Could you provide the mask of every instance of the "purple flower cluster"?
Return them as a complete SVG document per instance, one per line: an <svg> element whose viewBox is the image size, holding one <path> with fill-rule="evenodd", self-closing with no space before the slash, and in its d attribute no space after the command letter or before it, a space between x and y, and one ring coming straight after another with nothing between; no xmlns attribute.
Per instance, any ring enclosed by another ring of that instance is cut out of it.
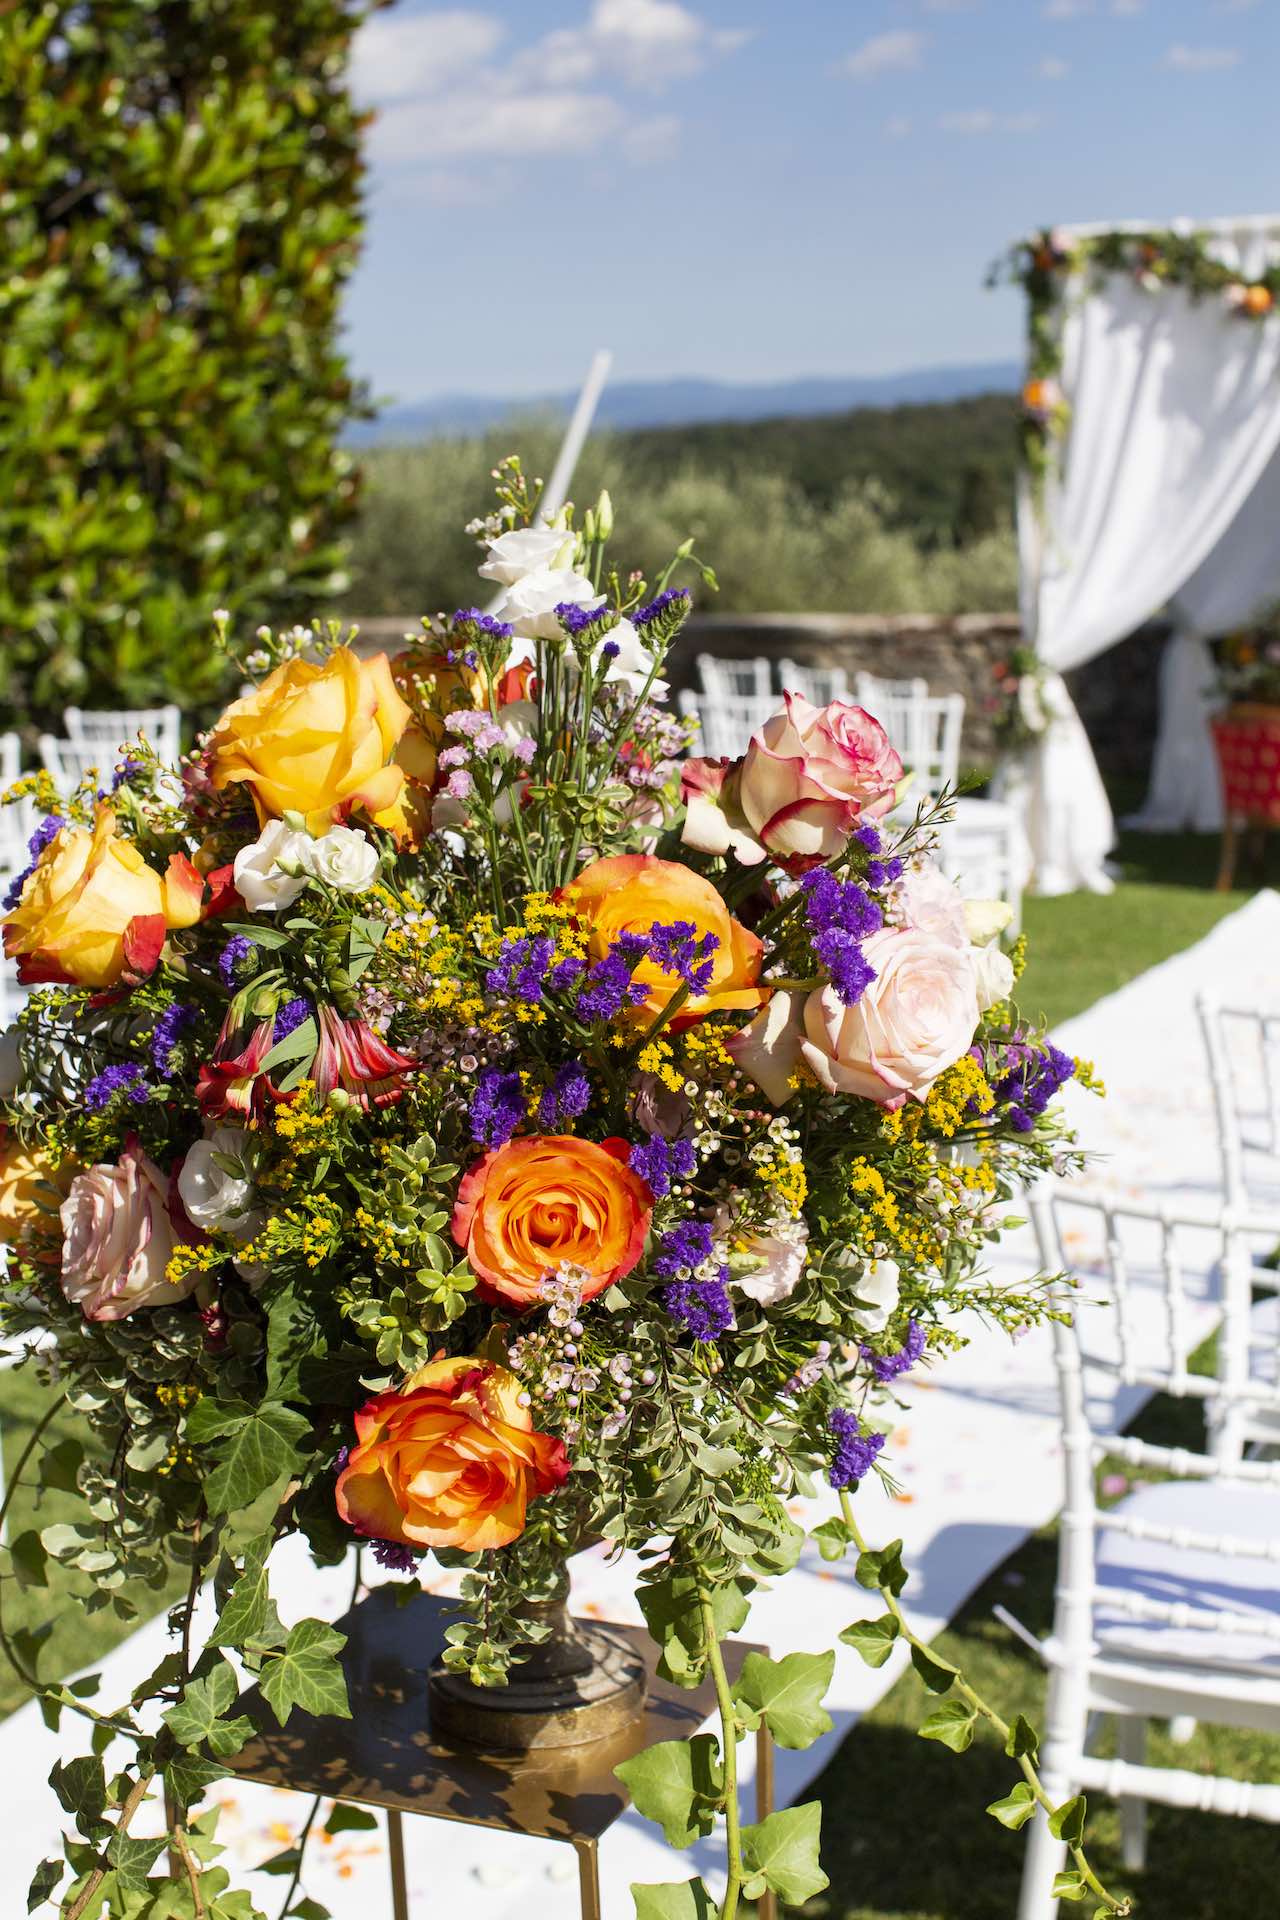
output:
<svg viewBox="0 0 1280 1920"><path fill-rule="evenodd" d="M196 1018L196 1009L174 1000L157 1018L151 1042L151 1053L155 1072L167 1080L174 1071L172 1056L180 1041L185 1030Z"/></svg>
<svg viewBox="0 0 1280 1920"><path fill-rule="evenodd" d="M632 1147L629 1156L629 1165L647 1183L656 1200L669 1196L674 1180L688 1178L696 1170L697 1160L692 1142L683 1139L667 1140L659 1134Z"/></svg>
<svg viewBox="0 0 1280 1920"><path fill-rule="evenodd" d="M649 933L649 954L654 963L665 972L675 975L695 993L703 993L710 983L714 964L714 954L720 943L717 935L707 931L700 936L692 922L678 921L667 924L654 924Z"/></svg>
<svg viewBox="0 0 1280 1920"><path fill-rule="evenodd" d="M574 602L557 603L554 611L565 630L572 636L578 636L592 627L605 622L611 626L617 623L619 617L616 611L604 604L593 609Z"/></svg>
<svg viewBox="0 0 1280 1920"><path fill-rule="evenodd" d="M714 1238L710 1224L699 1220L686 1220L666 1233L661 1240L651 1264L653 1272L660 1277L673 1279L693 1271L712 1256Z"/></svg>
<svg viewBox="0 0 1280 1920"><path fill-rule="evenodd" d="M853 837L870 855L877 855L881 850L882 843L880 833L875 826L869 823L864 823L856 828Z"/></svg>
<svg viewBox="0 0 1280 1920"><path fill-rule="evenodd" d="M222 982L229 992L234 992L237 986L252 976L256 969L257 948L252 939L244 935L233 935L226 943L219 958L218 969Z"/></svg>
<svg viewBox="0 0 1280 1920"><path fill-rule="evenodd" d="M649 990L644 984L633 982L634 969L650 952L650 935L625 932L613 943L605 956L590 969L576 1003L577 1015L584 1020L613 1019L625 1007L643 1004Z"/></svg>
<svg viewBox="0 0 1280 1920"><path fill-rule="evenodd" d="M1076 1064L1072 1056L1048 1041L1032 1046L1016 1035L1005 1047L999 1075L992 1082L997 1103L1007 1103L1013 1130L1024 1133L1032 1131L1036 1117L1042 1114L1062 1086L1074 1076Z"/></svg>
<svg viewBox="0 0 1280 1920"><path fill-rule="evenodd" d="M592 1092L590 1081L580 1061L573 1060L565 1063L557 1069L552 1082L541 1094L538 1115L540 1126L549 1127L580 1117L591 1102Z"/></svg>
<svg viewBox="0 0 1280 1920"><path fill-rule="evenodd" d="M385 1540L374 1540L371 1549L373 1558L380 1565L390 1571L406 1574L416 1572L420 1555L407 1544Z"/></svg>
<svg viewBox="0 0 1280 1920"><path fill-rule="evenodd" d="M525 1100L520 1074L516 1072L505 1073L498 1068L487 1068L479 1077L470 1101L468 1118L473 1142L489 1148L501 1147L509 1141L525 1116Z"/></svg>
<svg viewBox="0 0 1280 1920"><path fill-rule="evenodd" d="M493 967L486 973L486 987L491 994L513 996L532 1004L538 1003L545 989L554 992L573 984L585 970L585 962L574 955L552 965L555 943L549 936L539 935L534 937L506 938L501 944Z"/></svg>
<svg viewBox="0 0 1280 1920"><path fill-rule="evenodd" d="M858 1482L870 1471L885 1442L885 1436L880 1433L863 1433L858 1416L849 1410L837 1409L829 1416L829 1426L836 1442L829 1470L830 1485L839 1490Z"/></svg>
<svg viewBox="0 0 1280 1920"><path fill-rule="evenodd" d="M487 614L477 607L456 610L452 618L451 627L453 634L465 640L478 635L487 635L497 640L508 640L513 637L514 627ZM478 663L464 655L464 665L473 666Z"/></svg>
<svg viewBox="0 0 1280 1920"><path fill-rule="evenodd" d="M719 1279L702 1281L682 1280L673 1282L663 1290L662 1298L664 1307L668 1314L699 1342L712 1342L734 1324L734 1312L727 1290L728 1268L724 1267Z"/></svg>
<svg viewBox="0 0 1280 1920"><path fill-rule="evenodd" d="M821 964L826 968L837 995L845 1005L854 1006L876 976L859 943L884 925L880 907L859 884L840 880L826 868L819 868L802 878L811 944Z"/></svg>
<svg viewBox="0 0 1280 1920"><path fill-rule="evenodd" d="M134 776L143 770L143 763L126 757L115 769L110 784L110 788L99 793L98 798L107 798L107 792L115 793Z"/></svg>
<svg viewBox="0 0 1280 1920"><path fill-rule="evenodd" d="M311 1000L306 996L297 996L285 1002L278 1008L274 1017L272 1039L276 1044L289 1036L311 1016L314 1010Z"/></svg>
<svg viewBox="0 0 1280 1920"><path fill-rule="evenodd" d="M38 864L42 853L66 823L61 817L55 814L51 814L38 824L28 840L29 865L13 879L4 898L3 906L6 911L11 911L19 905L25 885Z"/></svg>
<svg viewBox="0 0 1280 1920"><path fill-rule="evenodd" d="M897 882L903 876L904 864L901 858L894 856L886 861L875 859L869 860L866 871L868 881L873 887L880 888Z"/></svg>
<svg viewBox="0 0 1280 1920"><path fill-rule="evenodd" d="M920 1358L926 1346L926 1335L923 1326L913 1320L908 1320L906 1341L900 1349L890 1355L876 1355L866 1344L859 1347L862 1358L871 1362L876 1379L885 1385L910 1370Z"/></svg>
<svg viewBox="0 0 1280 1920"><path fill-rule="evenodd" d="M688 588L668 588L632 615L632 624L638 629L642 630L660 619L671 610L679 608L682 618L691 602L691 596Z"/></svg>
<svg viewBox="0 0 1280 1920"><path fill-rule="evenodd" d="M84 1092L84 1105L89 1112L101 1112L119 1094L136 1105L145 1102L149 1090L141 1067L135 1064L125 1063L107 1067L90 1081Z"/></svg>

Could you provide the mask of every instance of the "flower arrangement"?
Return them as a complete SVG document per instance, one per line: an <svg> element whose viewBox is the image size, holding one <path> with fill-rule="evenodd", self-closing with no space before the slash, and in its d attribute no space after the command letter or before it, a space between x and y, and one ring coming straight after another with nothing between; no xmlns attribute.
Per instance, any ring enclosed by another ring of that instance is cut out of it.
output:
<svg viewBox="0 0 1280 1920"><path fill-rule="evenodd" d="M874 717L841 700L822 710L792 694L734 765L686 757L686 728L664 709L662 668L691 605L679 568L704 569L688 542L654 584L612 564L613 506L539 520L539 492L514 457L499 467L497 511L475 525L497 608L429 620L396 658L364 657L337 627L259 634L244 664L252 680L183 764L179 796L140 743L104 792L85 791L41 825L10 897L4 944L33 990L6 1047L0 1223L11 1248L2 1324L46 1339L28 1361L49 1381L49 1409L21 1466L79 1490L84 1518L12 1542L12 1569L37 1584L55 1561L95 1607L130 1614L127 1584L185 1576L173 1657L117 1712L38 1675L36 1643L0 1622L0 1645L48 1712L87 1718L93 1750L54 1775L77 1830L32 1885L66 1917L253 1914L214 1859L212 1817L193 1810L249 1734L233 1652L275 1712L349 1713L337 1631L321 1620L282 1622L269 1595L270 1550L291 1532L330 1562L364 1542L384 1569L413 1579L424 1555L462 1572L462 1610L445 1658L455 1672L497 1686L536 1635L526 1615L588 1536L644 1555L639 1600L671 1680L716 1680L720 1739L656 1746L621 1768L636 1804L680 1846L719 1827L727 1840L723 1920L768 1887L795 1904L822 1888L815 1806L740 1824L735 1745L762 1716L783 1743L804 1746L824 1729L830 1650L755 1661L731 1690L720 1649L761 1581L786 1574L805 1542L787 1503L825 1483L841 1503L816 1540L886 1604L845 1636L874 1665L904 1636L940 1703L921 1731L961 1750L982 1716L1001 1729L1018 1779L994 1814L1015 1828L1043 1805L1071 1840L1076 1881L1114 1910L1080 1848L1081 1803L1048 1808L1025 1720L1009 1726L914 1638L902 1612L899 1548L868 1548L853 1495L889 1474L894 1382L963 1341L958 1316L974 1309L1015 1330L1054 1310L1042 1282L1009 1292L979 1271L1022 1177L1072 1156L1053 1095L1083 1068L1028 1025L1012 1003L1022 950L1002 951L1003 908L965 902L929 859L937 807L903 816L901 765ZM635 1895L642 1914L708 1915L709 1894L694 1880ZM163 1787L176 1889L154 1873L167 1844L129 1833L139 1806ZM46 1452L47 1425L64 1401L85 1416L91 1444ZM216 1631L194 1644L194 1601L208 1582L218 1604ZM99 1756L113 1734L133 1744L131 1765L109 1779Z"/></svg>
<svg viewBox="0 0 1280 1920"><path fill-rule="evenodd" d="M1255 704L1280 707L1280 614L1273 612L1253 627L1223 637L1215 646L1216 688L1228 705Z"/></svg>
<svg viewBox="0 0 1280 1920"><path fill-rule="evenodd" d="M996 742L1002 751L1016 753L1032 745L1044 735L1055 717L1049 685L1051 676L1033 647L1017 646L992 667L994 689L988 700Z"/></svg>

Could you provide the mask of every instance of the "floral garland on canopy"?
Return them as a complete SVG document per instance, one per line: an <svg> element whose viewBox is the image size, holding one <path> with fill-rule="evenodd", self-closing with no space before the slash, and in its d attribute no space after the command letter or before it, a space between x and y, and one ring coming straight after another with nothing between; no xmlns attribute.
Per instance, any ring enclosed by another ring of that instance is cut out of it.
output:
<svg viewBox="0 0 1280 1920"><path fill-rule="evenodd" d="M1021 286L1028 301L1028 374L1021 392L1019 434L1024 462L1037 489L1042 488L1070 420L1070 408L1062 387L1062 310L1072 276L1126 274L1143 290L1154 294L1172 286L1185 290L1193 300L1217 299L1244 322L1269 318L1280 298L1280 261L1271 265L1257 278L1247 280L1214 256L1212 237L1158 229L1078 235L1059 228L1046 228L1018 243L990 270L989 286L1009 282Z"/></svg>
<svg viewBox="0 0 1280 1920"><path fill-rule="evenodd" d="M411 1580L425 1555L466 1574L446 1660L479 1683L500 1684L575 1545L590 1535L643 1553L639 1599L671 1680L716 1680L721 1736L654 1746L621 1769L636 1804L679 1847L720 1828L728 1857L722 1920L768 1888L796 1905L823 1888L814 1804L740 1824L735 1746L762 1717L785 1745L806 1745L825 1729L831 1650L752 1660L731 1689L720 1643L745 1620L754 1586L794 1565L804 1538L786 1503L825 1480L841 1501L816 1538L885 1604L844 1636L875 1666L904 1638L938 1703L921 1732L960 1751L984 1717L1006 1742L1015 1784L990 1812L1014 1828L1043 1808L1072 1848L1070 1888L1120 1913L1082 1853L1083 1803L1046 1801L1027 1722L1007 1724L905 1622L899 1545L869 1549L851 1495L889 1473L895 1381L962 1342L963 1309L1017 1330L1055 1310L1041 1281L1011 1292L980 1273L1021 1178L1074 1158L1052 1097L1082 1067L1019 1016L998 906L965 904L929 858L938 807L895 816L904 770L875 718L842 700L820 710L793 693L734 764L686 758L687 726L666 711L661 668L691 604L673 563L653 586L611 564L612 505L538 524L538 492L513 457L498 469L498 509L475 527L500 608L429 621L397 658L361 658L337 628L260 633L244 664L254 683L197 744L176 791L144 745L41 824L9 897L4 946L34 990L7 1041L0 1217L11 1248L3 1328L50 1342L30 1355L50 1403L15 1475L78 1491L83 1517L14 1538L7 1573L38 1587L55 1561L89 1608L133 1612L125 1585L185 1576L173 1654L121 1709L40 1677L38 1638L0 1622L0 1644L49 1717L84 1716L92 1748L52 1777L76 1830L36 1874L30 1898L67 1916L252 1916L252 1902L230 1888L201 1797L249 1735L233 1652L274 1712L350 1713L335 1628L319 1619L282 1623L269 1594L268 1555L288 1532L334 1562L357 1540ZM637 1912L693 1920L714 1910L699 1880L636 1891ZM130 1833L139 1806L164 1788L168 1842ZM64 1403L92 1429L87 1447L46 1437ZM194 1602L211 1582L217 1629L195 1645ZM135 1757L109 1778L100 1755L117 1735Z"/></svg>

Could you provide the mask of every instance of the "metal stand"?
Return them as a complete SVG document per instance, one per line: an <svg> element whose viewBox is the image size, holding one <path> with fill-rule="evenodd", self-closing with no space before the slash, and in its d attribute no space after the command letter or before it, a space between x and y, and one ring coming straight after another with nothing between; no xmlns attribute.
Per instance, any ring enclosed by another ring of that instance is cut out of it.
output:
<svg viewBox="0 0 1280 1920"><path fill-rule="evenodd" d="M256 1688L239 1703L259 1731L228 1764L244 1780L386 1810L393 1920L410 1920L401 1816L406 1813L556 1840L573 1846L578 1860L581 1920L602 1920L598 1855L600 1838L628 1808L629 1796L613 1769L623 1760L659 1741L688 1737L716 1708L711 1683L686 1691L656 1678L657 1649L641 1628L613 1625L609 1631L628 1640L649 1670L644 1712L616 1733L580 1745L520 1752L486 1750L469 1740L451 1743L431 1725L428 1673L456 1611L454 1604L425 1594L399 1605L391 1588L377 1589L336 1624L348 1639L341 1657L354 1710L354 1719L315 1718L296 1710L282 1731ZM773 1745L763 1723L757 1737L757 1819L773 1811ZM735 1680L748 1652L766 1650L743 1642L727 1642L722 1649L730 1679ZM757 1904L758 1920L776 1920L776 1902L768 1893Z"/></svg>

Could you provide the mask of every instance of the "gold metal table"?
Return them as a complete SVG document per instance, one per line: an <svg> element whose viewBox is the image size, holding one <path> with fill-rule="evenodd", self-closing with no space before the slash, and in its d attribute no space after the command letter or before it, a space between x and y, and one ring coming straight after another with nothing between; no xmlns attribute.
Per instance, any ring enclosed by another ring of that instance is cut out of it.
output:
<svg viewBox="0 0 1280 1920"><path fill-rule="evenodd" d="M238 1706L255 1722L256 1735L227 1765L246 1780L386 1811L394 1920L409 1920L402 1822L405 1813L567 1842L577 1853L582 1920L602 1920L598 1842L629 1806L629 1796L612 1769L651 1743L688 1737L716 1706L711 1684L685 1691L655 1677L658 1650L642 1628L614 1627L629 1637L646 1660L650 1678L644 1715L619 1735L581 1746L521 1754L496 1753L432 1737L426 1677L457 1611L453 1603L425 1594L398 1603L394 1589L381 1586L335 1624L348 1637L341 1658L353 1708L353 1719L316 1718L296 1709L282 1730L256 1688ZM757 1817L773 1810L773 1760L771 1739L762 1722L757 1738ZM732 1640L723 1649L730 1680L735 1680L747 1653L766 1649ZM775 1920L775 1901L768 1893L758 1903L759 1920ZM673 1878L685 1877L682 1857L673 1855Z"/></svg>

